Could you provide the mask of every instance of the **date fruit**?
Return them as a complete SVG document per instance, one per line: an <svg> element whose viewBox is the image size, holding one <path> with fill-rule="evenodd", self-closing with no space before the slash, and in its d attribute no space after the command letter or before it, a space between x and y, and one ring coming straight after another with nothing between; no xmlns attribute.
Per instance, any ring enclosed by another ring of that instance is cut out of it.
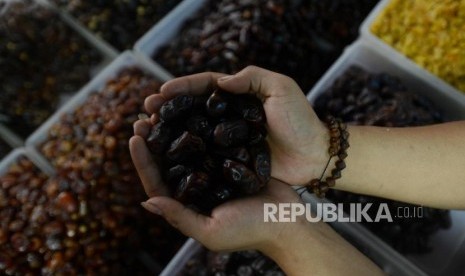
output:
<svg viewBox="0 0 465 276"><path fill-rule="evenodd" d="M159 114L160 121L153 126L146 140L148 147L159 164L162 171L163 180L168 186L175 199L190 207L206 213L210 212L216 206L228 200L239 197L256 194L265 186L270 179L271 171L271 159L268 145L265 139L267 134L265 125L266 117L261 101L252 95L235 95L218 89L202 96L180 95L164 103L160 109Z"/></svg>

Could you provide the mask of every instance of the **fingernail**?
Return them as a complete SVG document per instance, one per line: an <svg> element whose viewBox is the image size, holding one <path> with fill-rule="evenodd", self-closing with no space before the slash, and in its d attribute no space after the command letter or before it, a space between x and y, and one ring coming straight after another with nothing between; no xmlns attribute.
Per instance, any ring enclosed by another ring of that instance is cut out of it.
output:
<svg viewBox="0 0 465 276"><path fill-rule="evenodd" d="M161 210L158 206L151 202L147 202L141 202L142 207L143 207L147 210L158 215L162 216L163 214Z"/></svg>
<svg viewBox="0 0 465 276"><path fill-rule="evenodd" d="M225 76L218 79L218 81L219 81L223 82L228 80L234 77L233 75L227 75L229 76Z"/></svg>

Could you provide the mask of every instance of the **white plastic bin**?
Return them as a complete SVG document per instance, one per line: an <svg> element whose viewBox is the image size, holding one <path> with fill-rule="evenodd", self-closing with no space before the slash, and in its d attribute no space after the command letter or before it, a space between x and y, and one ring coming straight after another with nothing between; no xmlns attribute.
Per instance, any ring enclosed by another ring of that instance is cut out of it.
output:
<svg viewBox="0 0 465 276"><path fill-rule="evenodd" d="M399 61L407 66L410 71L417 76L424 79L428 79L436 85L442 91L457 100L465 102L465 96L464 92L460 91L432 73L416 64L415 62L382 40L377 36L371 32L371 26L374 22L381 14L384 9L390 4L391 0L381 0L375 7L362 23L359 30L362 39L370 43L372 47L383 51L391 58ZM452 94L459 94L453 97Z"/></svg>
<svg viewBox="0 0 465 276"><path fill-rule="evenodd" d="M135 43L134 50L139 53L141 53L150 59L160 50L160 48L168 44L180 31L186 21L194 16L207 2L207 0L184 0L166 16L153 27L141 38Z"/></svg>
<svg viewBox="0 0 465 276"><path fill-rule="evenodd" d="M48 137L49 129L60 120L61 116L65 114L71 113L80 105L85 102L85 101L91 93L100 91L105 86L107 81L113 78L125 67L135 66L143 70L152 75L161 82L165 82L172 77L168 75L160 67L149 60L144 59L139 56L135 55L129 51L123 53L86 85L73 97L55 113L30 136L26 141L26 146L34 148L41 145Z"/></svg>

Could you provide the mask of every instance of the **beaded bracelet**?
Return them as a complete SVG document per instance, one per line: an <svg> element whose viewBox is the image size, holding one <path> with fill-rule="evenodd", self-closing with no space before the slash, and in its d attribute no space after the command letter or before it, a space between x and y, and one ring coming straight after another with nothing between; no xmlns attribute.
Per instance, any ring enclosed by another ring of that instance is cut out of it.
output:
<svg viewBox="0 0 465 276"><path fill-rule="evenodd" d="M349 147L348 139L349 135L346 124L345 124L339 119L337 119L332 116L328 116L326 120L330 135L330 145L328 151L330 157L320 178L311 180L307 189L309 192L313 192L317 197L323 198L330 187L334 187L336 179L341 178L341 172L346 166L344 160L347 156L347 150ZM326 177L325 181L322 180L329 165L333 157L337 156L338 158L335 164L335 168L331 172L331 176Z"/></svg>

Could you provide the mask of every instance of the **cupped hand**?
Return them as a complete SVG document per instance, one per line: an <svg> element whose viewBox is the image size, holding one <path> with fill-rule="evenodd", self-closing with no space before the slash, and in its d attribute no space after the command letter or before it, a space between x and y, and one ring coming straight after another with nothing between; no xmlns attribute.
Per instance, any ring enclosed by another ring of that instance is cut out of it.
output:
<svg viewBox="0 0 465 276"><path fill-rule="evenodd" d="M153 161L143 139L144 133L140 133L141 126L147 123L142 121L137 124L136 128L141 136L137 135L131 138L130 147L132 158L143 183L144 188L150 199L142 203L143 207L151 212L162 216L173 226L186 235L194 238L212 250L237 250L254 249L263 250L268 245L273 243L289 225L285 223L264 222L264 203L295 202L300 202L300 198L290 186L275 179L270 180L266 188L257 195L240 199L229 201L215 208L209 216L198 213L186 207L181 203L171 198L168 190L162 180L157 166Z"/></svg>
<svg viewBox="0 0 465 276"><path fill-rule="evenodd" d="M182 94L200 95L218 87L231 93L240 94L248 93L255 95L262 100L267 119L268 135L267 139L270 146L272 159L272 177L293 185L302 185L308 183L310 179L319 177L329 156L326 153L328 137L326 128L316 115L298 85L289 77L254 66L250 66L234 75L226 75L218 73L202 73L179 78L169 81L162 86L159 93L148 97L145 102L145 109L152 114L152 124L158 120L157 113L164 102Z"/></svg>

